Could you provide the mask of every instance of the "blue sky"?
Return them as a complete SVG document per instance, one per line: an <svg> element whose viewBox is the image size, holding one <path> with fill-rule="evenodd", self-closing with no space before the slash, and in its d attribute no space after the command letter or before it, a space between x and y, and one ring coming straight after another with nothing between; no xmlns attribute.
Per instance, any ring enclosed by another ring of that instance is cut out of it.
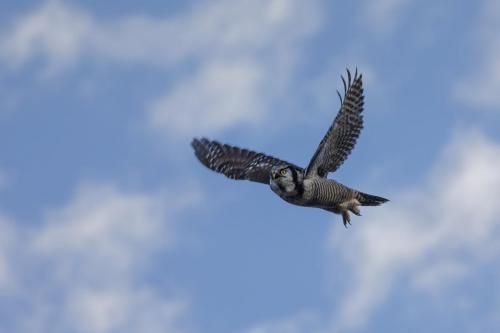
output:
<svg viewBox="0 0 500 333"><path fill-rule="evenodd" d="M419 2L411 0L382 0L350 2L281 0L223 1L21 1L0 3L0 266L0 332L74 332L265 333L426 331L491 332L500 326L500 205L500 5L496 0ZM378 208L366 208L347 231L336 214L288 205L261 184L232 181L205 169L195 158L189 145L192 136L204 136L267 153L305 166L337 112L341 73L356 67L363 73L366 99L365 128L350 158L332 178L361 190L392 199Z"/></svg>

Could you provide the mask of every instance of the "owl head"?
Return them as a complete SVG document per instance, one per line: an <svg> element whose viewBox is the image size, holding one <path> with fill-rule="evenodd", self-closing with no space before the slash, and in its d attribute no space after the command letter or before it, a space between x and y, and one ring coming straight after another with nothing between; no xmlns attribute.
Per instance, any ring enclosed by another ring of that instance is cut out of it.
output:
<svg viewBox="0 0 500 333"><path fill-rule="evenodd" d="M280 166L275 166L271 169L270 176L270 185L272 190L276 193L281 196L293 196L298 195L302 186L303 179L303 175L301 171L289 165L282 165Z"/></svg>

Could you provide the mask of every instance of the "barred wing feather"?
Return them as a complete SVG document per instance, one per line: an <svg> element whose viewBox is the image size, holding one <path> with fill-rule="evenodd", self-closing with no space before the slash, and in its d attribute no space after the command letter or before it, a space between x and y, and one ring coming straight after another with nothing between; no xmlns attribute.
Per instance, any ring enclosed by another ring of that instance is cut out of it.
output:
<svg viewBox="0 0 500 333"><path fill-rule="evenodd" d="M364 100L362 82L362 75L358 76L357 69L353 78L347 69L347 81L342 77L344 88L344 98L338 93L341 103L340 109L333 123L320 143L306 170L306 176L313 176L326 177L329 172L333 172L337 170L347 158L354 147L363 127L363 110Z"/></svg>
<svg viewBox="0 0 500 333"><path fill-rule="evenodd" d="M195 154L202 164L212 170L223 174L231 179L242 180L242 179L267 184L269 183L270 172L273 166L289 165L299 170L303 169L290 163L268 155L228 145L202 138L203 139L193 139L191 144L195 151Z"/></svg>

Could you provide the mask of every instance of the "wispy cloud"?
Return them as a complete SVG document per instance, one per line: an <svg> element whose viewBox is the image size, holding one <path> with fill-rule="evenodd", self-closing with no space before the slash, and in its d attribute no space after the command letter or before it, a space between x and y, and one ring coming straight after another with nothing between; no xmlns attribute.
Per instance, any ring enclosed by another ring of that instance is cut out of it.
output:
<svg viewBox="0 0 500 333"><path fill-rule="evenodd" d="M101 22L83 9L69 5L63 1L49 0L29 14L17 18L9 29L3 33L0 44L4 62L21 65L41 55L50 64L64 68L67 64L78 60L81 55L93 56L95 61L120 61L160 66L176 65L180 62L207 55L227 59L260 53L264 56L271 56L270 48L282 53L280 61L293 56L285 54L298 40L307 36L317 28L320 17L317 3L304 5L298 0L248 1L230 1L224 0L196 3L185 11L162 19L143 16L127 16Z"/></svg>
<svg viewBox="0 0 500 333"><path fill-rule="evenodd" d="M135 64L159 67L167 72L175 68L176 81L165 91L164 95L151 103L149 112L152 125L171 136L192 134L201 130L207 135L238 124L255 122L271 111L272 102L280 98L292 82L293 75L304 51L303 42L317 30L322 21L319 1L302 2L297 0L249 1L235 1L221 0L196 3L185 11L166 18L155 18L143 16L129 16L101 22L83 9L70 6L60 1L49 1L28 15L18 18L10 30L6 31L0 41L0 59L11 67L16 68L41 57L46 63L44 73L53 75L70 68L84 57L95 62Z"/></svg>
<svg viewBox="0 0 500 333"><path fill-rule="evenodd" d="M212 133L240 123L253 123L262 120L266 109L268 96L262 88L266 86L266 75L260 65L251 62L241 63L222 62L208 64L202 67L201 71L179 83L164 96L154 102L150 109L152 125L157 128L168 130L170 134L175 135Z"/></svg>
<svg viewBox="0 0 500 333"><path fill-rule="evenodd" d="M80 55L93 33L93 21L87 14L58 1L48 1L35 11L17 19L11 29L2 33L0 41L0 59L10 67L17 68L29 61L36 56L41 56L46 60L47 72L59 71L74 62Z"/></svg>
<svg viewBox="0 0 500 333"><path fill-rule="evenodd" d="M477 63L472 66L470 73L461 79L453 88L453 95L457 100L466 102L471 105L486 108L494 108L499 110L500 102L500 63L500 2L493 0L484 0L481 5L482 7L477 18L477 28L475 34L476 38L475 43L472 47L479 49Z"/></svg>
<svg viewBox="0 0 500 333"><path fill-rule="evenodd" d="M3 299L0 303L12 301L24 305L24 310L2 315L2 329L8 331L39 332L43 331L60 332L186 332L181 321L188 304L185 298L171 295L172 291L156 290L145 282L144 275L148 270L150 254L167 250L175 240L175 216L177 211L197 198L196 191L181 194L178 207L161 195L125 192L113 186L87 185L79 188L73 199L64 206L50 211L39 227L23 228L11 222L1 223L2 235L9 235L7 240L0 238L0 283L5 285L10 276L9 289L3 288Z"/></svg>
<svg viewBox="0 0 500 333"><path fill-rule="evenodd" d="M478 132L460 133L447 149L442 159L437 162L435 172L430 176L426 185L393 195L393 200L383 209L367 211L364 218L368 223L358 228L351 228L349 237L344 237L345 230L334 229L330 240L331 248L336 254L340 253L352 270L349 280L351 285L335 316L335 327L341 331L360 327L366 324L375 310L385 302L395 281L403 275L410 277L409 285L440 295L445 295L452 282L465 278L480 263L495 261L500 251L500 224L498 219L500 208L496 203L500 195L500 145L490 141Z"/></svg>

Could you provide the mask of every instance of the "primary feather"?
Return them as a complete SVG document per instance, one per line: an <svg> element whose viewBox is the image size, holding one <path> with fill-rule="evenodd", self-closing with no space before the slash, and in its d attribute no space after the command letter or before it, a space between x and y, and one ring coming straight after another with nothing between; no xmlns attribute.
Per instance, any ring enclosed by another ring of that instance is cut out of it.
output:
<svg viewBox="0 0 500 333"><path fill-rule="evenodd" d="M288 165L294 166L297 169L302 170L302 169L290 163L274 157L260 153L217 142L204 138L200 139L193 139L191 144L195 151L195 154L202 163L210 169L223 174L229 178L239 180L243 179L266 184L269 184L270 173L273 166Z"/></svg>
<svg viewBox="0 0 500 333"><path fill-rule="evenodd" d="M362 75L358 76L357 69L353 79L351 73L347 71L348 77L347 84L343 76L342 79L344 86L344 98L339 95L341 102L341 107L333 123L320 143L306 170L306 175L311 176L316 175L320 177L326 177L329 172L333 172L337 170L347 158L354 147L363 127L363 111L364 101L362 81Z"/></svg>

